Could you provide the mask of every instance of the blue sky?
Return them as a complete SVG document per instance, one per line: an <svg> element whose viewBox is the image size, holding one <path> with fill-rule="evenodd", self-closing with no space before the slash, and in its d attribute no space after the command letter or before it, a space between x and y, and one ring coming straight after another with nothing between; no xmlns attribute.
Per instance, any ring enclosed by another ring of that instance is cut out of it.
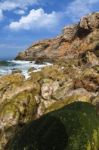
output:
<svg viewBox="0 0 99 150"><path fill-rule="evenodd" d="M12 58L16 56L17 53L25 49L31 45L34 41L37 41L43 39L54 37L60 33L62 28L66 25L67 25L78 22L80 19L80 17L85 15L89 13L99 11L99 0L0 0L0 59Z"/></svg>

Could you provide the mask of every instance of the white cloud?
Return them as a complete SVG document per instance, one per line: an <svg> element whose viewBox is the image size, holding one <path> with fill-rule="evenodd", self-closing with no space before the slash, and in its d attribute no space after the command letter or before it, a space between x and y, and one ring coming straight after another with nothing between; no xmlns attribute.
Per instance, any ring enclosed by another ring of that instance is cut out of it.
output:
<svg viewBox="0 0 99 150"><path fill-rule="evenodd" d="M0 11L0 20L4 19L3 18L3 14L1 9Z"/></svg>
<svg viewBox="0 0 99 150"><path fill-rule="evenodd" d="M12 22L9 26L10 29L15 30L22 30L20 29L29 30L34 30L44 28L50 28L54 27L58 24L59 18L59 14L58 14L55 12L53 12L49 14L45 13L43 9L41 8L36 10L34 9L32 9L27 16L22 16L20 20L16 22Z"/></svg>
<svg viewBox="0 0 99 150"><path fill-rule="evenodd" d="M17 9L19 10L15 10L14 13L20 15L24 15L25 13L25 11L21 9Z"/></svg>
<svg viewBox="0 0 99 150"><path fill-rule="evenodd" d="M99 0L75 0L72 2L67 6L65 14L68 16L71 16L70 20L71 19L73 21L78 21L80 17L81 17L93 11L92 10L93 5L98 4L99 6Z"/></svg>
<svg viewBox="0 0 99 150"><path fill-rule="evenodd" d="M4 1L0 2L0 9L3 10L12 10L16 8L24 8L22 9L26 8L31 5L36 4L37 4L38 0L24 0L24 3L23 0L2 0Z"/></svg>
<svg viewBox="0 0 99 150"><path fill-rule="evenodd" d="M2 15L3 17L3 12L6 11L10 11L16 9L20 9L22 10L17 13L21 15L22 15L24 10L28 8L28 6L31 6L35 4L38 4L38 0L1 0L0 5L0 19Z"/></svg>
<svg viewBox="0 0 99 150"><path fill-rule="evenodd" d="M0 8L2 11L15 9L17 6L17 4L13 2L7 1L2 2L0 4Z"/></svg>

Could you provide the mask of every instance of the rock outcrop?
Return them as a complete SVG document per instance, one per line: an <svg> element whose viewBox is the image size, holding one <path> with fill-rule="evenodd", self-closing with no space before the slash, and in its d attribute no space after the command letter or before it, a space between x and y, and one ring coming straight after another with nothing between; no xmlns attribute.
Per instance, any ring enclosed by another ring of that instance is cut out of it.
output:
<svg viewBox="0 0 99 150"><path fill-rule="evenodd" d="M33 68L30 68L29 73L29 78L27 79L22 75L20 71L16 71L9 75L4 76L0 76L0 150L5 150L5 148L8 150L21 150L25 149L30 150L32 145L29 143L32 139L33 148L37 150L39 145L34 145L39 142L43 148L39 150L46 150L61 149L60 144L58 145L56 139L63 142L61 145L62 147L64 144L64 140L69 139L67 143L64 148L70 150L78 149L83 150L95 150L99 149L99 125L98 118L97 114L99 114L99 48L99 19L99 13L95 13L81 19L79 24L64 28L63 33L61 36L54 39L39 42L34 45L29 49L27 51L20 54L20 59L36 59L40 64L40 61L51 61L55 60L55 64L54 62L53 65L42 68L41 71L36 72L32 72ZM51 123L48 112L55 111L57 112L52 112L50 115L56 117L56 121L52 118ZM40 141L38 141L39 133L43 125L44 129L40 134ZM61 131L64 133L63 127L67 134L62 134L57 131ZM45 143L49 141L54 141L54 143ZM51 144L56 147L53 149ZM53 131L55 130L55 135L53 135ZM51 139L54 137L55 141ZM35 121L32 123L33 120L37 120ZM15 135L18 136L16 139ZM47 114L43 117L41 116ZM61 123L63 125L61 128ZM45 142L43 146L43 141ZM59 59L55 58L59 57ZM18 135L16 134L18 131ZM60 136L64 135L64 137ZM35 133L37 136L36 138Z"/></svg>
<svg viewBox="0 0 99 150"><path fill-rule="evenodd" d="M48 66L37 72L30 72L30 77L27 79L23 78L25 77L20 73L16 73L18 72L6 76L0 77L0 149L3 150L5 146L8 142L14 136L16 132L20 132L20 131L24 126L26 124L33 120L34 120L41 117L42 115L52 111L63 107L64 106L77 101L92 103L97 109L97 112L99 112L99 98L98 100L99 94L99 64L95 63L93 63L95 59L91 59L91 63L89 66L89 59L88 57L89 55L85 53L77 58L73 59L74 58L69 58L64 61L60 61L55 64L51 66ZM85 60L88 60L84 62L84 57L86 55ZM97 61L97 56L96 59Z"/></svg>
<svg viewBox="0 0 99 150"><path fill-rule="evenodd" d="M99 12L95 13L94 13L82 18L78 24L65 27L64 28L61 35L57 37L54 39L45 40L35 43L25 51L20 53L19 54L16 58L16 59L25 60L34 60L40 63L41 62L47 61L52 62L60 59L64 59L68 57L74 57L76 54L76 56L86 51L92 51L97 55L99 56Z"/></svg>

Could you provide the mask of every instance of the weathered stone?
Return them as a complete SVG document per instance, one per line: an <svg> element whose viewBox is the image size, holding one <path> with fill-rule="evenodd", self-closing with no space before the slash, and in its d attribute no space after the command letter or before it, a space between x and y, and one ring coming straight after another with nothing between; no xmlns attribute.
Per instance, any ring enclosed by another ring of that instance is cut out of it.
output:
<svg viewBox="0 0 99 150"><path fill-rule="evenodd" d="M25 60L35 60L40 63L43 62L47 61L50 62L56 62L54 61L65 59L69 57L73 57L77 56L82 53L86 51L90 50L96 53L97 56L99 56L99 17L99 12L95 13L93 13L88 15L88 16L81 18L80 22L76 25L73 25L64 27L62 34L53 39L45 40L35 43L24 52L20 53L19 54L16 58L16 59Z"/></svg>
<svg viewBox="0 0 99 150"><path fill-rule="evenodd" d="M49 82L43 83L43 84L41 88L41 93L42 97L46 100L50 100L52 95L59 87L59 83L56 81L52 82L52 80L49 80Z"/></svg>
<svg viewBox="0 0 99 150"><path fill-rule="evenodd" d="M93 66L98 65L99 63L99 61L95 54L92 52L88 51L84 54L83 54L82 58L83 62L90 66L90 65Z"/></svg>
<svg viewBox="0 0 99 150"><path fill-rule="evenodd" d="M67 26L63 28L63 38L68 42L72 41L75 37L77 32L77 29L78 25L70 25L72 26Z"/></svg>
<svg viewBox="0 0 99 150"><path fill-rule="evenodd" d="M20 54L19 58L29 60L36 60L40 62L48 60L49 61L56 61L53 65L45 67L37 72L30 72L30 77L27 79L24 78L21 73L16 73L6 76L0 77L0 150L4 150L6 143L13 137L16 132L20 133L21 128L22 128L31 121L36 119L42 116L44 114L56 110L76 101L79 101L91 103L97 108L97 112L99 112L98 95L99 97L99 63L98 59L99 41L99 33L98 22L99 18L96 17L97 12L96 14L89 15L86 17L88 21L87 23L85 19L75 26L68 27L64 28L63 34L54 39L41 41L38 43L36 43L27 50L27 51ZM90 141L90 143L87 143L87 149L83 148L79 150L98 150L96 144L94 148ZM93 130L92 135L95 142L97 143L97 133L96 130ZM83 135L79 138L79 134L76 134L78 138L77 141L79 141ZM91 22L96 18L95 25ZM45 131L48 124L44 128L44 132L49 133ZM84 127L87 123L85 120ZM80 115L78 111L76 115ZM69 112L76 110L73 109ZM68 119L71 119L70 115ZM52 120L51 124L53 127ZM67 121L67 125L70 126L68 123ZM80 122L82 119L80 117ZM74 120L75 122L76 116ZM75 144L75 137L74 142ZM83 144L80 145L83 146Z"/></svg>
<svg viewBox="0 0 99 150"><path fill-rule="evenodd" d="M0 129L8 128L13 126L16 125L19 119L19 113L18 108L14 105L10 103L9 103L5 105L0 112Z"/></svg>
<svg viewBox="0 0 99 150"><path fill-rule="evenodd" d="M67 82L66 82L63 86L58 88L57 90L53 92L52 97L53 99L58 100L63 100L66 96L69 90L71 90L73 88L73 84L72 80Z"/></svg>
<svg viewBox="0 0 99 150"><path fill-rule="evenodd" d="M68 103L72 103L70 102L74 101L78 100L76 101L89 102L90 103L91 98L96 94L89 92L83 88L77 88L79 89L72 90L67 93L67 97L72 97L71 100L73 100Z"/></svg>
<svg viewBox="0 0 99 150"><path fill-rule="evenodd" d="M99 28L99 12L95 13L93 13L88 15L87 17L83 17L80 22L80 27L85 29L88 30L94 30L95 28Z"/></svg>
<svg viewBox="0 0 99 150"><path fill-rule="evenodd" d="M78 79L75 79L74 87L77 88L82 88L82 87L86 89L87 91L91 91L92 92L93 91L94 92L98 91L99 87L99 74L96 72L98 71L96 71L92 68L85 68L81 75Z"/></svg>

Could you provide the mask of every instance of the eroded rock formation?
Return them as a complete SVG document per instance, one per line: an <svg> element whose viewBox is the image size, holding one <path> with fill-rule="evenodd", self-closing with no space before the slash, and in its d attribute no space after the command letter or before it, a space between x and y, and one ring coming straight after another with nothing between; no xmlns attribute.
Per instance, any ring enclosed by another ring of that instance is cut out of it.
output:
<svg viewBox="0 0 99 150"><path fill-rule="evenodd" d="M21 150L28 149L30 150L32 145L28 143L23 141L23 136L26 141L28 141L27 133L31 136L32 130L31 131L32 123L28 124L34 120L33 125L40 120L43 115L55 110L62 109L53 113L57 118L57 113L59 113L62 119L65 128L68 132L69 125L73 132L72 123L73 119L75 134L68 134L68 138L73 138L72 142L67 143L68 147L67 149L74 150L73 148L83 150L95 150L99 149L99 124L97 120L96 113L99 114L99 48L99 17L99 13L95 13L83 18L78 25L73 26L64 28L63 34L55 39L51 40L42 41L33 45L32 47L25 52L21 53L18 57L21 59L30 59L31 55L31 60L34 59L38 61L38 62L48 60L50 61L55 60L55 62L53 65L45 67L40 71L36 72L29 71L30 77L27 79L18 71L13 72L12 74L0 77L0 150L5 150L5 146L7 150ZM39 142L33 134L33 147L40 150L47 150L46 147L47 145L50 150L53 150L50 144L45 143L45 147L42 146L42 149L37 148L40 145L35 145L35 142ZM52 119L53 123L50 129L51 137L53 137L53 129L57 126L58 122L54 122ZM48 120L47 125L42 121L39 122L43 125L44 123L47 130L49 127L49 117L47 117ZM32 133L37 133L40 127L38 123L37 124L36 130ZM65 107L66 111L66 116L64 116L65 112L62 108L66 105L70 105ZM76 106L77 110L72 109L72 113L70 117L68 116L71 112L71 108L75 108ZM44 127L44 131L40 138L47 133ZM78 122L82 124L81 128L78 128ZM18 131L19 135L16 139L14 137ZM54 145L57 150L57 142L55 141ZM20 140L23 144L23 147L20 147ZM92 122L92 128L89 127ZM84 122L80 122L82 117L83 121ZM81 103L74 103L80 101ZM76 119L78 114L78 121ZM47 137L49 140L49 133ZM83 135L86 137L82 139ZM56 59L58 56L58 62ZM69 118L69 124L67 123ZM88 122L89 126L86 126ZM60 126L58 130L61 130ZM67 133L63 136L67 136ZM60 133L58 139L60 139ZM12 143L9 145L10 141ZM15 145L17 141L17 146ZM66 149L66 144L64 149ZM73 105L69 103L73 103ZM54 139L56 140L56 136ZM86 142L83 144L81 143ZM59 116L58 119L59 122ZM53 126L54 128L51 128Z"/></svg>
<svg viewBox="0 0 99 150"><path fill-rule="evenodd" d="M25 51L20 53L19 54L16 58L16 59L25 60L35 60L38 62L48 61L52 62L57 60L57 58L60 59L64 59L68 57L73 57L79 55L79 54L89 50L95 52L98 56L99 54L99 13L97 12L98 13L94 13L82 18L78 24L64 27L64 28L61 35L60 35L54 39L44 40L35 43Z"/></svg>

